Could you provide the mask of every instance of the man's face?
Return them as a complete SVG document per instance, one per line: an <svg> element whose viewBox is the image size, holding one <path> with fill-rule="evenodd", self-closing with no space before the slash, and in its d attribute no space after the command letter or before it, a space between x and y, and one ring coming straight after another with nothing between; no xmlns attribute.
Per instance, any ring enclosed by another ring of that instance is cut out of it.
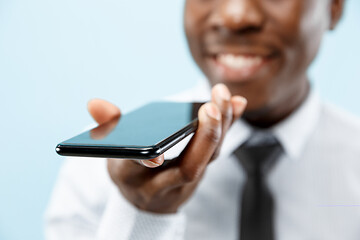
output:
<svg viewBox="0 0 360 240"><path fill-rule="evenodd" d="M239 94L244 96L249 100L248 111L255 111L267 109L294 98L308 86L306 72L308 67L316 55L324 32L332 25L332 0L187 0L185 10L185 30L190 50L196 62L212 84L225 83L230 89L233 94Z"/></svg>

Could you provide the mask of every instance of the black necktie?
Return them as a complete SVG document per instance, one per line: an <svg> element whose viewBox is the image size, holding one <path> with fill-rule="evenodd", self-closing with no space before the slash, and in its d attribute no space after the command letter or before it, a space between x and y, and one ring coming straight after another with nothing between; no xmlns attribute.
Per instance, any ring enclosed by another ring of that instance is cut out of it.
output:
<svg viewBox="0 0 360 240"><path fill-rule="evenodd" d="M272 134L261 132L254 132L251 137L234 152L234 153L241 163L241 164L247 175L247 179L243 187L241 208L240 229L240 240L275 240L273 218L274 217L273 210L274 206L273 199L266 183L266 175L279 157L282 154L283 150L280 144Z"/></svg>

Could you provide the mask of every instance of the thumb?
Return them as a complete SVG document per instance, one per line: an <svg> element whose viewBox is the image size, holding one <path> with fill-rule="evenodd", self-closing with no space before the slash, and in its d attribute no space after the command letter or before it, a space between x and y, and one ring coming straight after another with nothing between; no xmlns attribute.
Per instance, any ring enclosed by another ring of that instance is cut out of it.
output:
<svg viewBox="0 0 360 240"><path fill-rule="evenodd" d="M93 99L88 102L88 110L91 115L98 124L101 124L110 121L110 120L120 116L121 115L120 110L118 107L111 103L107 101L100 99Z"/></svg>

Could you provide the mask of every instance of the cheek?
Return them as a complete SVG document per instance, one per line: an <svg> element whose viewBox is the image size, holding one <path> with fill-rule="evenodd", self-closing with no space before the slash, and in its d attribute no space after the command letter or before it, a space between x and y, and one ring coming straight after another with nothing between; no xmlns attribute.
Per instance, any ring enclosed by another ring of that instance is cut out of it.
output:
<svg viewBox="0 0 360 240"><path fill-rule="evenodd" d="M209 4L202 3L202 0L188 0L186 2L184 14L184 28L190 52L198 66L202 69L204 64L202 61L202 39L206 26L206 22L207 16L209 12Z"/></svg>
<svg viewBox="0 0 360 240"><path fill-rule="evenodd" d="M326 0L318 0L311 6L302 19L299 29L300 34L299 38L301 42L303 54L305 55L304 57L307 61L306 63L309 65L315 57L320 47L321 42L324 34L327 30L330 23L330 10L324 7L327 4L322 3Z"/></svg>
<svg viewBox="0 0 360 240"><path fill-rule="evenodd" d="M327 22L327 9L324 9L324 1L328 0L280 0L282 4L277 5L277 9L269 3L268 9L272 19L271 26L281 40L283 47L283 72L284 76L290 76L287 74L297 74L293 77L300 77L305 74L308 67L316 55L324 32L328 23Z"/></svg>
<svg viewBox="0 0 360 240"><path fill-rule="evenodd" d="M207 10L205 9L206 5L202 4L201 5L201 0L188 0L185 5L184 18L184 24L186 36L192 38L199 36L203 30L203 25L206 19L206 12Z"/></svg>

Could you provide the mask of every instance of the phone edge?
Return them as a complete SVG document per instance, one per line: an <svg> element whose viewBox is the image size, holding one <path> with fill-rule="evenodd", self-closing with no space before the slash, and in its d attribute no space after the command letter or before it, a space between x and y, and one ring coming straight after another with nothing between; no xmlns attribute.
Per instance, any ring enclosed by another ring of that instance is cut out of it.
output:
<svg viewBox="0 0 360 240"><path fill-rule="evenodd" d="M84 157L101 158L108 158L131 159L151 159L155 158L159 156L182 140L197 129L198 123L198 119L196 118L182 129L158 143L152 146L136 147L121 148L112 146L86 146L64 145L61 143L57 145L55 149L56 153L62 156Z"/></svg>

